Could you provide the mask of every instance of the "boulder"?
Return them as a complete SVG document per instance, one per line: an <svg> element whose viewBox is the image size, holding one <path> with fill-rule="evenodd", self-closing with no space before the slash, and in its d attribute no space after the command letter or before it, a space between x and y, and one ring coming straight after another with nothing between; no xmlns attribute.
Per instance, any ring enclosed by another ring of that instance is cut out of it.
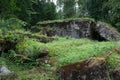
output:
<svg viewBox="0 0 120 80"><path fill-rule="evenodd" d="M63 66L59 69L60 76L60 80L109 80L108 71L106 67L106 62L104 58L92 58L85 60L71 64Z"/></svg>
<svg viewBox="0 0 120 80"><path fill-rule="evenodd" d="M120 39L120 35L114 28L109 25L105 23L99 22L95 22L94 20L86 19L77 19L73 20L68 20L58 21L44 22L40 22L35 26L37 27L33 27L35 28L30 30L33 31L33 32L37 30L33 30L36 29L37 29L38 32L41 32L41 34L43 33L47 35L48 36L54 36L56 35L61 36L65 37L63 36L68 36L76 38L88 38L97 40L102 41L106 41L110 40L111 41L115 40L119 41ZM38 28L41 28L39 31ZM40 27L42 26L43 28Z"/></svg>
<svg viewBox="0 0 120 80"><path fill-rule="evenodd" d="M5 67L6 66L1 66L0 69L0 75L7 75L11 73L12 72Z"/></svg>
<svg viewBox="0 0 120 80"><path fill-rule="evenodd" d="M100 40L101 37L101 41L103 39L104 40L108 40L106 41L111 40L115 40L119 41L120 39L120 34L116 31L118 30L116 30L112 27L109 25L105 23L100 22L96 22L94 27L93 25L92 27L92 31L93 35L91 35L95 38Z"/></svg>
<svg viewBox="0 0 120 80"><path fill-rule="evenodd" d="M18 80L18 78L16 74L12 72L4 66L0 66L0 80Z"/></svg>

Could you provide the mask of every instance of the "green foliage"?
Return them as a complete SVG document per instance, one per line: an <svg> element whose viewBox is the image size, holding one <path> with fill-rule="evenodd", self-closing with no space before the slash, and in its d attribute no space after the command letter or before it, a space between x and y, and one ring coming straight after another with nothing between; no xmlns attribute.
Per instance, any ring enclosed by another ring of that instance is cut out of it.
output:
<svg viewBox="0 0 120 80"><path fill-rule="evenodd" d="M103 15L108 15L103 19L107 20L105 21L108 22L112 24L112 25L118 29L119 32L120 30L120 4L119 6L120 2L119 0L109 0L105 2L103 6L103 11L106 11L106 14Z"/></svg>
<svg viewBox="0 0 120 80"><path fill-rule="evenodd" d="M106 53L107 52L114 48L116 46L116 42L100 42L87 39L76 39L68 37L62 38L56 36L54 37L59 39L57 40L52 41L54 42L44 44L44 43L37 42L36 40L29 39L27 38L22 41L18 42L18 43L16 46L16 50L11 50L6 54L8 55L5 60L3 59L0 58L0 61L2 61L2 65L3 64L8 65L8 63L10 64L9 66L11 70L14 70L19 75L19 79L22 80L30 80L28 79L37 80L45 80L50 79L55 80L59 79L57 78L56 77L52 71L53 70L61 66L72 63L77 62L78 62L81 60L93 57L100 56L105 57ZM55 64L53 61L52 63L56 65L49 64L39 65L39 68L34 65L34 64L38 64L36 61L36 57L42 49L47 48L49 51L49 56L54 57ZM118 61L120 57L119 58L119 54L115 54L113 53L107 60L108 66L113 68L117 66ZM13 60L13 61L9 63L10 62L6 61L8 59L9 61ZM23 62L27 60L27 63L25 63ZM3 60L5 61L3 63L2 59ZM41 73L38 71L42 71ZM14 65L13 63L14 61Z"/></svg>
<svg viewBox="0 0 120 80"><path fill-rule="evenodd" d="M45 0L44 1L42 0L3 0L5 1L1 0L0 3L0 18L5 19L14 18L18 18L29 23L33 25L34 24L38 21L43 20L51 20L56 19L56 14L57 16L56 11L56 7L53 2Z"/></svg>
<svg viewBox="0 0 120 80"><path fill-rule="evenodd" d="M86 0L85 4L87 5L84 7L87 7L88 13L90 16L91 17L96 19L94 20L101 20L105 14L106 13L102 13L105 12L101 9L103 5L103 4L106 0Z"/></svg>
<svg viewBox="0 0 120 80"><path fill-rule="evenodd" d="M104 53L108 51L113 47L116 45L112 42L102 42L92 41L85 39L72 39L70 38L68 39L63 38L58 41L55 41L51 43L48 43L47 45L51 55L52 55L56 56L57 60L57 61L58 64L56 65L61 66L66 64L73 63L79 61L83 59L85 59L96 56L99 56Z"/></svg>
<svg viewBox="0 0 120 80"><path fill-rule="evenodd" d="M0 29L5 30L11 30L22 29L23 26L26 26L26 23L25 22L15 18L11 18L7 20L0 20Z"/></svg>
<svg viewBox="0 0 120 80"><path fill-rule="evenodd" d="M1 56L8 59L13 62L20 63L24 63L26 61L32 62L36 62L36 59L40 57L38 56L42 53L39 52L45 48L45 47L46 46L42 47L43 44L38 42L34 39L35 40L31 39L31 41L29 38L25 38L22 34L22 36L16 34L10 33L5 34L7 35L3 35L5 36L0 38L3 39L4 42L1 44L3 44L2 46L4 51L4 48L7 49L7 54L6 51L2 53L1 52ZM6 44L9 45L11 45L7 47Z"/></svg>
<svg viewBox="0 0 120 80"><path fill-rule="evenodd" d="M33 74L28 76L29 75L24 74L26 75L22 75L22 77L20 77L20 80L30 80L28 79L37 80L55 80L53 79L52 78L47 76L48 75L42 75L38 73L37 75L36 72L33 76Z"/></svg>
<svg viewBox="0 0 120 80"><path fill-rule="evenodd" d="M120 67L120 53L119 55L120 51L120 42L118 42L114 45L116 45L115 48L114 47L111 51L112 53L109 57L107 61L109 62L107 62L109 66L109 68L113 68Z"/></svg>
<svg viewBox="0 0 120 80"><path fill-rule="evenodd" d="M75 16L75 0L65 0L63 1L64 5L63 10L64 14L63 12L64 15L64 18L70 18Z"/></svg>
<svg viewBox="0 0 120 80"><path fill-rule="evenodd" d="M10 14L12 13L14 13L12 12L17 10L17 8L15 4L15 0L3 0L5 1L1 0L0 3L0 18L3 18L1 19L6 18L4 19L11 17L15 17L14 14Z"/></svg>
<svg viewBox="0 0 120 80"><path fill-rule="evenodd" d="M120 55L118 54L113 53L113 54L109 56L108 60L107 64L108 62L109 68L115 68L120 66L119 62L120 64Z"/></svg>
<svg viewBox="0 0 120 80"><path fill-rule="evenodd" d="M43 49L42 44L41 42L41 44L38 42L34 40L25 39L25 40L21 42L16 45L16 51L17 55L21 57L21 59L25 60L26 58L26 60L35 61L38 57L40 55L40 51ZM21 61L22 63L22 60Z"/></svg>
<svg viewBox="0 0 120 80"><path fill-rule="evenodd" d="M59 17L60 19L65 18L71 18L75 17L76 13L76 8L75 10L76 4L75 0L58 0L57 2L58 8L61 10L58 11Z"/></svg>
<svg viewBox="0 0 120 80"><path fill-rule="evenodd" d="M4 58L0 57L0 65L2 65L6 66L6 64L7 60Z"/></svg>

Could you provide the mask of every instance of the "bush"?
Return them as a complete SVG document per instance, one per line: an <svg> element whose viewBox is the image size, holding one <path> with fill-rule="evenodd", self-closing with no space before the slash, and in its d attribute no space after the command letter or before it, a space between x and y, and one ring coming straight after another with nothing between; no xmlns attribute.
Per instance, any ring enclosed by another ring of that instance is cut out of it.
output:
<svg viewBox="0 0 120 80"><path fill-rule="evenodd" d="M5 43L4 46L2 46L2 52L4 52L0 55L3 57L10 60L11 61L18 63L25 63L26 61L29 62L36 62L36 59L39 58L40 53L41 55L41 50L45 49L43 48L45 47L42 47L43 44L31 39L31 40L28 38L20 38L20 37L15 39L11 37L9 38L10 37L6 38L6 40L4 40ZM8 47L4 47L6 45L8 45ZM6 42L7 39L7 42L10 42L8 43L6 43ZM7 49L7 53L6 51ZM11 44L12 43L14 44Z"/></svg>
<svg viewBox="0 0 120 80"><path fill-rule="evenodd" d="M0 29L5 30L10 30L23 29L21 28L27 24L27 23L16 18L11 18L7 20L0 20Z"/></svg>
<svg viewBox="0 0 120 80"><path fill-rule="evenodd" d="M19 56L23 59L25 60L34 61L38 58L41 53L40 53L43 48L42 45L42 43L40 43L34 40L25 39L25 40L21 42L16 45L16 50L17 56Z"/></svg>

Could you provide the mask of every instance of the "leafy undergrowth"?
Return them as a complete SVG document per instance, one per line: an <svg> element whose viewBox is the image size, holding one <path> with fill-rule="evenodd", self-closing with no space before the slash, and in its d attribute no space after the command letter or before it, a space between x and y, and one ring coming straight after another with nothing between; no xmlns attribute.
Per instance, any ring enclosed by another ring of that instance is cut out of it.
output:
<svg viewBox="0 0 120 80"><path fill-rule="evenodd" d="M45 44L45 43L38 42L38 41L26 38L25 44L24 42L19 42L21 43L17 44L17 51L22 53L23 52L27 54L31 54L31 56L34 56L34 54L38 53L39 50L46 48L49 50L49 55L46 57L44 58L47 59L47 57L49 61L46 63L45 63L38 59L38 60L36 63L35 61L28 63L24 63L18 64L20 63L14 63L12 60L11 63L8 59L2 58L0 58L0 62L3 66L4 65L8 66L8 68L18 74L19 78L19 80L58 80L58 76L60 75L56 75L57 69L62 66L68 64L80 61L80 60L87 59L87 58L101 56L107 58L108 66L111 68L115 68L120 62L120 53L119 55L116 49L113 49L118 45L115 45L119 43L115 42L100 42L87 39L76 39L67 37L65 38L56 37L54 38L58 38L58 39L51 42ZM112 52L112 54L110 55L108 54ZM33 58L34 57L30 58L33 59Z"/></svg>

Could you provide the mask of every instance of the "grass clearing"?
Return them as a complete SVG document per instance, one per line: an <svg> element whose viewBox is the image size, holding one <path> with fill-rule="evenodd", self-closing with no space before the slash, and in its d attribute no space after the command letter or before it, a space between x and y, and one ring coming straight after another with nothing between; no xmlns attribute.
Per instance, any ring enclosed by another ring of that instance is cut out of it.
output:
<svg viewBox="0 0 120 80"><path fill-rule="evenodd" d="M51 43L46 44L46 45L50 51L50 55L56 56L57 62L58 63L57 66L61 66L67 64L79 61L83 59L85 59L96 56L99 56L103 54L112 49L115 45L115 43L113 42L102 42L94 41L86 39L76 39L72 38L68 39L64 38L61 38L57 41L55 41Z"/></svg>
<svg viewBox="0 0 120 80"><path fill-rule="evenodd" d="M57 76L56 75L53 70L62 66L68 64L76 62L79 62L80 60L87 59L87 58L99 56L106 57L107 54L108 56L107 52L111 51L113 52L112 56L111 54L107 61L109 67L112 68L116 68L114 67L118 66L120 59L120 55L115 52L117 51L112 51L115 47L117 46L116 42L100 42L87 39L76 39L68 37L63 38L59 37L55 37L59 39L52 41L54 42L44 43L38 42L35 40L30 39L26 39L25 43L28 45L21 44L18 48L24 51L24 49L27 49L27 53L28 52L32 53L33 56L37 49L33 47L39 47L40 49L47 48L48 48L49 52L49 56L53 57L55 59L51 62L55 65L47 64L36 66L31 64L33 63L21 64L19 64L11 62L4 58L0 58L0 62L1 64L6 66L7 65L10 70L13 71L19 75L19 79L22 80L58 80ZM23 47L24 48L19 48L21 47ZM25 46L22 46L23 45Z"/></svg>

